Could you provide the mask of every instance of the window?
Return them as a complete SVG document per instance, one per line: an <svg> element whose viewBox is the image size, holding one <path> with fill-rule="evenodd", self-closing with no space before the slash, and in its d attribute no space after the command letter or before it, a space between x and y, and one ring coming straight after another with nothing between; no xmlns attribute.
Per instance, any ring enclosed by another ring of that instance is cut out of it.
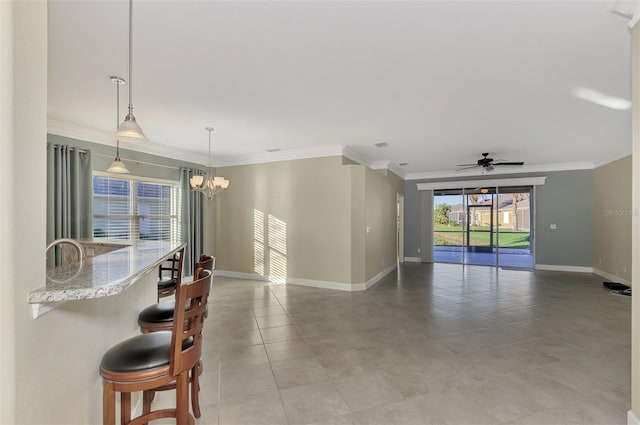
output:
<svg viewBox="0 0 640 425"><path fill-rule="evenodd" d="M93 233L95 238L139 239L177 241L181 240L178 212L178 187L177 183L135 178L124 179L93 175L93 208L94 212Z"/></svg>

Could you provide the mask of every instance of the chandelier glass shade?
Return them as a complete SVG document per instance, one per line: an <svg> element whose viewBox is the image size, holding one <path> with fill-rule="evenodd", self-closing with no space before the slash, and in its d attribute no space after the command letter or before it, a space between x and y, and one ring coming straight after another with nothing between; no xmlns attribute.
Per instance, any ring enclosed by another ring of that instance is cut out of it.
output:
<svg viewBox="0 0 640 425"><path fill-rule="evenodd" d="M211 133L214 129L210 127L205 128L209 133L209 154L208 158L207 171L205 175L195 175L190 178L190 185L193 190L204 193L208 200L212 200L215 195L229 187L230 181L220 176L215 176L212 158L211 155Z"/></svg>

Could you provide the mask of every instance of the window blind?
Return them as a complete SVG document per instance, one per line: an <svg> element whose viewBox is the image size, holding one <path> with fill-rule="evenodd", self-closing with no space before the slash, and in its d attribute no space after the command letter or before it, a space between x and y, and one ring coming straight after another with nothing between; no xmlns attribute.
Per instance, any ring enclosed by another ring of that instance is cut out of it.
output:
<svg viewBox="0 0 640 425"><path fill-rule="evenodd" d="M93 226L95 238L139 239L177 241L180 239L178 224L178 191L177 184L168 184L99 176L93 176L94 204L94 222Z"/></svg>

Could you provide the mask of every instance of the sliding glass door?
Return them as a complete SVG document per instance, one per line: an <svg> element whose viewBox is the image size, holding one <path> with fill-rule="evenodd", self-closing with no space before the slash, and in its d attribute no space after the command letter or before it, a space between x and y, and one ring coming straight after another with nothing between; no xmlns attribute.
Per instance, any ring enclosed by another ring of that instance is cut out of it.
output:
<svg viewBox="0 0 640 425"><path fill-rule="evenodd" d="M433 252L434 262L442 262L522 268L531 268L533 264L532 233L532 218L530 207L532 192L532 187L486 187L477 188L434 191L433 232Z"/></svg>

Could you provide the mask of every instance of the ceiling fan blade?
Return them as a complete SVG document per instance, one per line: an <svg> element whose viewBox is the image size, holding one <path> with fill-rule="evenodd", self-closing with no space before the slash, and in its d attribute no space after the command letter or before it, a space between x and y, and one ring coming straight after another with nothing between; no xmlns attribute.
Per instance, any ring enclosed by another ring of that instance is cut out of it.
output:
<svg viewBox="0 0 640 425"><path fill-rule="evenodd" d="M472 166L478 166L477 162L472 164L457 164L455 165L459 167Z"/></svg>
<svg viewBox="0 0 640 425"><path fill-rule="evenodd" d="M492 165L524 165L524 162L520 161L521 162L493 162Z"/></svg>
<svg viewBox="0 0 640 425"><path fill-rule="evenodd" d="M468 164L471 166L468 166L454 170L456 171L460 171L479 167L479 165L475 164L477 165L472 165Z"/></svg>

